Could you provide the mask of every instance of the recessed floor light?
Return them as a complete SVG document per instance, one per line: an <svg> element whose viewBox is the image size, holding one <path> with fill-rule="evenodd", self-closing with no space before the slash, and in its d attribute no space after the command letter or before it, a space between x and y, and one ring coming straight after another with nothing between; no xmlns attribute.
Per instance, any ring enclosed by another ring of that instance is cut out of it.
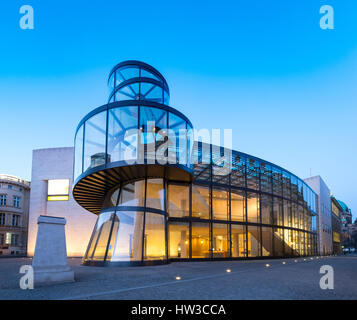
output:
<svg viewBox="0 0 357 320"><path fill-rule="evenodd" d="M297 262L297 260L293 260L296 262Z"/></svg>
<svg viewBox="0 0 357 320"><path fill-rule="evenodd" d="M284 262L283 260L282 264L286 264L285 260Z"/></svg>
<svg viewBox="0 0 357 320"><path fill-rule="evenodd" d="M181 277L180 276L176 276L176 280L181 280Z"/></svg>
<svg viewBox="0 0 357 320"><path fill-rule="evenodd" d="M227 269L226 272L229 273L231 272L231 269Z"/></svg>
<svg viewBox="0 0 357 320"><path fill-rule="evenodd" d="M264 266L269 267L270 267L270 264L267 264Z"/></svg>

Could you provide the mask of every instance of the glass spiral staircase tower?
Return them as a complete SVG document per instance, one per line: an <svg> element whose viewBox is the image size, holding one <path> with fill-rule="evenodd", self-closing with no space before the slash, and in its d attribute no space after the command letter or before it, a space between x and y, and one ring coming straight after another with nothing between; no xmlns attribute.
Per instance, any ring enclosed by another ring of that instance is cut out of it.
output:
<svg viewBox="0 0 357 320"><path fill-rule="evenodd" d="M225 149L206 143L194 142L191 121L179 111L169 106L170 93L166 80L156 69L147 64L137 61L124 61L113 68L108 77L109 94L108 103L95 109L83 118L76 129L75 141L73 197L80 205L98 217L82 263L89 265L145 265L166 263L170 261L236 259L251 259L267 257L289 257L313 255L317 253L316 208L316 195L306 183L290 172L269 162L241 152L230 150L229 171L220 160Z"/></svg>

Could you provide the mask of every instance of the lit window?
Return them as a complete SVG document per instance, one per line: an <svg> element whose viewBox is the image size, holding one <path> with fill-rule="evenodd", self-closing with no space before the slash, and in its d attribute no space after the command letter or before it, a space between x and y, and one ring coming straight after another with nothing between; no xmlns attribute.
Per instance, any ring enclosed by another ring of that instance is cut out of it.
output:
<svg viewBox="0 0 357 320"><path fill-rule="evenodd" d="M56 179L54 180L48 180L48 189L47 200L50 201L68 201L69 199L69 180L67 179Z"/></svg>

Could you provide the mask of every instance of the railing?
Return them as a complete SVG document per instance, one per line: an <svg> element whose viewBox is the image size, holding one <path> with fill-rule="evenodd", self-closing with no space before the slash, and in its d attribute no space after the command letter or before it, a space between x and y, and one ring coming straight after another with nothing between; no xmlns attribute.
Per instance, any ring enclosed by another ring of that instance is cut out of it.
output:
<svg viewBox="0 0 357 320"><path fill-rule="evenodd" d="M8 175L4 174L0 174L0 180L4 180L9 181L20 183L25 185L30 186L30 182L22 179L15 176Z"/></svg>

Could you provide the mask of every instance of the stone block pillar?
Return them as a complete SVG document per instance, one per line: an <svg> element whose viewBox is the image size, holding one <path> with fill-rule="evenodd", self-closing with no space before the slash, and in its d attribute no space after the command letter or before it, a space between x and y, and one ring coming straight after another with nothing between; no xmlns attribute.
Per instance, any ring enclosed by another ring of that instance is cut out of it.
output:
<svg viewBox="0 0 357 320"><path fill-rule="evenodd" d="M48 216L39 216L38 221L38 229L35 250L32 265L34 269L34 280L35 284L46 284L68 282L74 282L74 273L68 264L66 247L65 232L65 228L66 220L63 218Z"/></svg>

